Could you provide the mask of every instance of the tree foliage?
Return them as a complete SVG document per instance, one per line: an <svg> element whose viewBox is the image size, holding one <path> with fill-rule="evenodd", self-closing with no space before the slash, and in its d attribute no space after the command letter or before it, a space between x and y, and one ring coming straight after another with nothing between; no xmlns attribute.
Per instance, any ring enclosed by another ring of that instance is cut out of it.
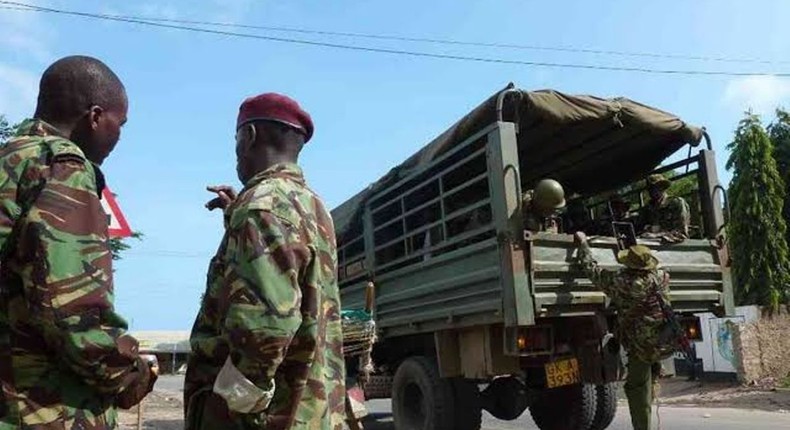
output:
<svg viewBox="0 0 790 430"><path fill-rule="evenodd" d="M13 135L14 127L8 121L5 116L0 114L0 147Z"/></svg>
<svg viewBox="0 0 790 430"><path fill-rule="evenodd" d="M778 170L784 181L784 198L783 217L788 228L786 235L787 242L790 246L790 113L782 109L777 109L775 121L769 127L769 134L774 147L774 157L776 161Z"/></svg>
<svg viewBox="0 0 790 430"><path fill-rule="evenodd" d="M131 247L126 240L119 238L110 238L109 243L112 254L113 260L118 260L122 259L121 253L131 248ZM133 232L131 238L139 241L143 239L143 234L140 232Z"/></svg>
<svg viewBox="0 0 790 430"><path fill-rule="evenodd" d="M785 187L773 155L773 145L759 118L748 111L736 131L733 142L728 145L731 153L726 167L734 172L729 191L732 212L729 227L729 241L732 258L736 301L742 305L761 305L776 309L782 303L787 303L790 277L790 255L785 237L787 227L782 216Z"/></svg>

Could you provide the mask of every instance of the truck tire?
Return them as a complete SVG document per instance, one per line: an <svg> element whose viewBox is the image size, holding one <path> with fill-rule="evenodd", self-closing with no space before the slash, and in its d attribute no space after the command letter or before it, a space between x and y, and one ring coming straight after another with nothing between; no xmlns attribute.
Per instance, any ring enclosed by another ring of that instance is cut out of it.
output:
<svg viewBox="0 0 790 430"><path fill-rule="evenodd" d="M596 406L595 415L590 430L603 430L609 427L613 421L616 414L618 401L617 396L617 387L615 383L602 384L595 387L596 395Z"/></svg>
<svg viewBox="0 0 790 430"><path fill-rule="evenodd" d="M579 384L570 386L546 390L538 394L530 407L530 412L534 422L540 430L588 430L592 424L596 410L596 395L595 386L590 384Z"/></svg>
<svg viewBox="0 0 790 430"><path fill-rule="evenodd" d="M454 394L454 408L455 430L479 430L482 425L482 412L481 395L477 386L474 382L460 378L454 378L451 382Z"/></svg>
<svg viewBox="0 0 790 430"><path fill-rule="evenodd" d="M454 430L455 395L452 384L449 380L440 378L437 367L432 359L425 357L412 357L407 359L399 366L394 378L392 394L392 406L395 430Z"/></svg>

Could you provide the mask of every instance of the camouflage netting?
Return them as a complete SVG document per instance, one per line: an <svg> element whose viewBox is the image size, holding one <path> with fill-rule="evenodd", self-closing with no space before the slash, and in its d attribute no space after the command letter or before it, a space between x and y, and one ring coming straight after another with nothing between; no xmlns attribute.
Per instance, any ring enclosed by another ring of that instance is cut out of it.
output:
<svg viewBox="0 0 790 430"><path fill-rule="evenodd" d="M517 90L511 84L502 91L507 91L502 111L504 121L516 122L518 129L519 160L523 189L528 189L542 178L549 177L560 181L568 194L591 194L610 190L624 184L640 179L685 144L697 145L703 138L704 130L687 124L675 115L623 98L606 99L587 95L568 95L552 90L530 91ZM365 203L372 194L426 168L430 162L497 120L497 100L501 92L497 92L450 128L382 178L332 211L337 233L340 238L354 225L359 223Z"/></svg>

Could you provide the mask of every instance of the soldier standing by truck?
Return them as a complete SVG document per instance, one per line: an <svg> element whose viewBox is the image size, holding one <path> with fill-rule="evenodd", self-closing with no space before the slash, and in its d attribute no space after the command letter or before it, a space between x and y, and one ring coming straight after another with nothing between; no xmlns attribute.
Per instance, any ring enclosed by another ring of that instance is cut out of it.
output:
<svg viewBox="0 0 790 430"><path fill-rule="evenodd" d="M524 217L525 229L532 231L542 231L554 233L559 233L558 219L555 214L566 205L565 196L563 187L558 181L550 179L543 179L531 190L525 192L522 199L522 205Z"/></svg>
<svg viewBox="0 0 790 430"><path fill-rule="evenodd" d="M192 349L184 388L187 430L252 429L282 430L301 429L340 430L343 426L345 393L339 294L336 275L337 267L335 234L332 220L322 201L306 184L302 170L297 164L299 153L314 133L311 117L293 100L280 94L268 93L246 99L240 107L236 128L237 173L244 187L238 196L228 187L209 188L220 196L206 204L208 209L222 208L225 216L225 235L210 265L206 290L190 339Z"/></svg>
<svg viewBox="0 0 790 430"><path fill-rule="evenodd" d="M611 299L618 313L616 336L628 353L627 378L625 386L633 426L635 430L650 430L651 407L653 399L652 387L656 380L655 370L660 368L657 364L671 354L674 348L670 345L666 345L662 338L665 327L665 315L662 303L669 304L669 273L658 268L658 261L646 246L636 245L618 253L617 260L626 267L616 272L603 270L594 259L584 233L575 233L575 239L578 246L578 258L588 276L597 288L601 288Z"/></svg>

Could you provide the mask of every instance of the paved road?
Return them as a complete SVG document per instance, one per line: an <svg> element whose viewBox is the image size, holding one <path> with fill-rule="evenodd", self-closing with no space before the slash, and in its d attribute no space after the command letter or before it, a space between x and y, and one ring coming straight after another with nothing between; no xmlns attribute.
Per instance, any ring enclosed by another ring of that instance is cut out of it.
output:
<svg viewBox="0 0 790 430"><path fill-rule="evenodd" d="M671 430L680 429L709 430L737 430L786 429L790 429L790 413L767 412L738 409L708 408L661 407L660 412L662 423L662 429ZM365 422L365 430L394 430L389 400L374 400L367 403L371 416ZM483 424L483 430L537 430L527 411L521 418L509 422L497 420L485 414ZM157 381L156 390L180 394L183 384L183 376L170 376L164 375ZM621 405L614 423L607 430L626 430L631 429L627 410Z"/></svg>
<svg viewBox="0 0 790 430"><path fill-rule="evenodd" d="M660 410L662 429L673 430L677 429L712 430L748 430L790 428L790 414L734 409L671 408L663 406ZM372 412L370 419L365 422L365 430L394 430L389 400L375 400L368 402L368 408ZM485 414L483 422L483 430L538 430L527 412L517 420L508 422L497 420ZM618 411L615 421L607 430L626 430L631 429L627 410L622 405Z"/></svg>
<svg viewBox="0 0 790 430"><path fill-rule="evenodd" d="M181 393L183 390L184 376L180 375L163 375L158 378L155 387L156 390L174 393Z"/></svg>

